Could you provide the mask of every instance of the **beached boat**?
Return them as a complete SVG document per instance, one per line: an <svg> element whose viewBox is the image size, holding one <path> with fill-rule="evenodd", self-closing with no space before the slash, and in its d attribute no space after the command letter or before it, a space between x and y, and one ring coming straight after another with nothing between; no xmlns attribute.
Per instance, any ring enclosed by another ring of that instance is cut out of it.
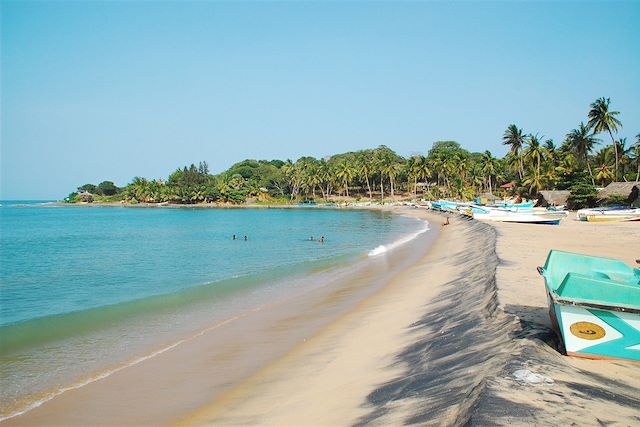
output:
<svg viewBox="0 0 640 427"><path fill-rule="evenodd" d="M581 221L596 222L610 222L633 221L640 221L640 208L610 207L604 207L602 208L581 209L577 211L576 219Z"/></svg>
<svg viewBox="0 0 640 427"><path fill-rule="evenodd" d="M521 223L550 224L557 224L569 214L565 211L537 210L531 208L527 210L514 210L490 208L485 206L480 206L474 205L470 207L473 218L477 220L484 221L512 222Z"/></svg>
<svg viewBox="0 0 640 427"><path fill-rule="evenodd" d="M553 250L549 253L544 267L538 267L538 272L544 277L549 305L550 316L554 328L562 340L566 354L576 356L591 358L610 358L640 361L640 269L635 269L615 259L602 258Z"/></svg>

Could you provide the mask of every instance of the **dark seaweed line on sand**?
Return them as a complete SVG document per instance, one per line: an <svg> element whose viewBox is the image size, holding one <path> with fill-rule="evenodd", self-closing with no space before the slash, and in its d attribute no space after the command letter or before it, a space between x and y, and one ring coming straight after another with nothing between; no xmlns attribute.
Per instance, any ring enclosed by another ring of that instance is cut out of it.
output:
<svg viewBox="0 0 640 427"><path fill-rule="evenodd" d="M405 367L405 372L400 376L382 385L368 395L365 405L371 412L358 420L354 425L385 424L392 418L394 423L431 425L464 425L470 421L473 410L485 387L487 378L498 375L506 364L513 346L511 341L517 322L498 308L498 302L495 273L498 262L496 251L496 232L493 227L474 221L461 221L456 224L460 229L460 239L464 239L464 249L450 256L457 268L457 275L444 285L444 291L430 303L424 316L411 327L411 331L420 336L413 344L403 349L396 357L393 365ZM393 417L400 413L405 414L401 421Z"/></svg>

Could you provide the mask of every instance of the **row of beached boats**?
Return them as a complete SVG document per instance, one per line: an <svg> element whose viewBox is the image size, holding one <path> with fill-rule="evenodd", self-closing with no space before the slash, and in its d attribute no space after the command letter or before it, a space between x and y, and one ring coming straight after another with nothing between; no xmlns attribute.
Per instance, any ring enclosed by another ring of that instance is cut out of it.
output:
<svg viewBox="0 0 640 427"><path fill-rule="evenodd" d="M475 203L467 203L444 200L440 200L435 202L428 202L421 206L440 211L458 213L482 221L490 221L545 224L559 224L560 221L568 216L568 212L562 209L548 208L537 208L532 201L516 202L507 201L500 203L496 203L489 205L482 205Z"/></svg>
<svg viewBox="0 0 640 427"><path fill-rule="evenodd" d="M489 221L544 224L558 224L570 214L561 207L535 207L533 201L516 202L512 201L506 201L489 205L483 205L476 203L457 202L446 200L440 200L416 205L420 207L441 211L458 213L482 221ZM600 208L584 209L577 211L576 219L581 221L596 222L640 221L640 208L606 207Z"/></svg>

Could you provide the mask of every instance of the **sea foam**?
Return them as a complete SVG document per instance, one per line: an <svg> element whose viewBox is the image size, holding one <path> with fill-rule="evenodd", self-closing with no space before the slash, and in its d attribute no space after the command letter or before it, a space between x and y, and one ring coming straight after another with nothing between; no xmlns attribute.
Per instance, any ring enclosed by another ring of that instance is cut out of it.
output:
<svg viewBox="0 0 640 427"><path fill-rule="evenodd" d="M411 234L406 235L400 238L393 242L386 245L381 245L368 252L368 257L373 257L381 255L387 252L403 245L413 240L430 229L428 221L424 221L423 228L416 232Z"/></svg>

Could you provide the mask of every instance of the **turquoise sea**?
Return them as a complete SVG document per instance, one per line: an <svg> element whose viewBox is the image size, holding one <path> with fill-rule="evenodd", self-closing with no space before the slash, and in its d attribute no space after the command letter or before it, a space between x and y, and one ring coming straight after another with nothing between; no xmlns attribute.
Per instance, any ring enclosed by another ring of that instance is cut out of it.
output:
<svg viewBox="0 0 640 427"><path fill-rule="evenodd" d="M183 336L221 321L252 305L321 285L328 275L337 275L364 259L370 259L413 239L428 228L425 224L413 219L378 211L305 208L291 209L206 209L67 207L40 201L0 201L0 385L2 401L0 419L27 410L64 390L95 378L108 367L121 366L131 360L145 357L161 343L171 343Z"/></svg>

